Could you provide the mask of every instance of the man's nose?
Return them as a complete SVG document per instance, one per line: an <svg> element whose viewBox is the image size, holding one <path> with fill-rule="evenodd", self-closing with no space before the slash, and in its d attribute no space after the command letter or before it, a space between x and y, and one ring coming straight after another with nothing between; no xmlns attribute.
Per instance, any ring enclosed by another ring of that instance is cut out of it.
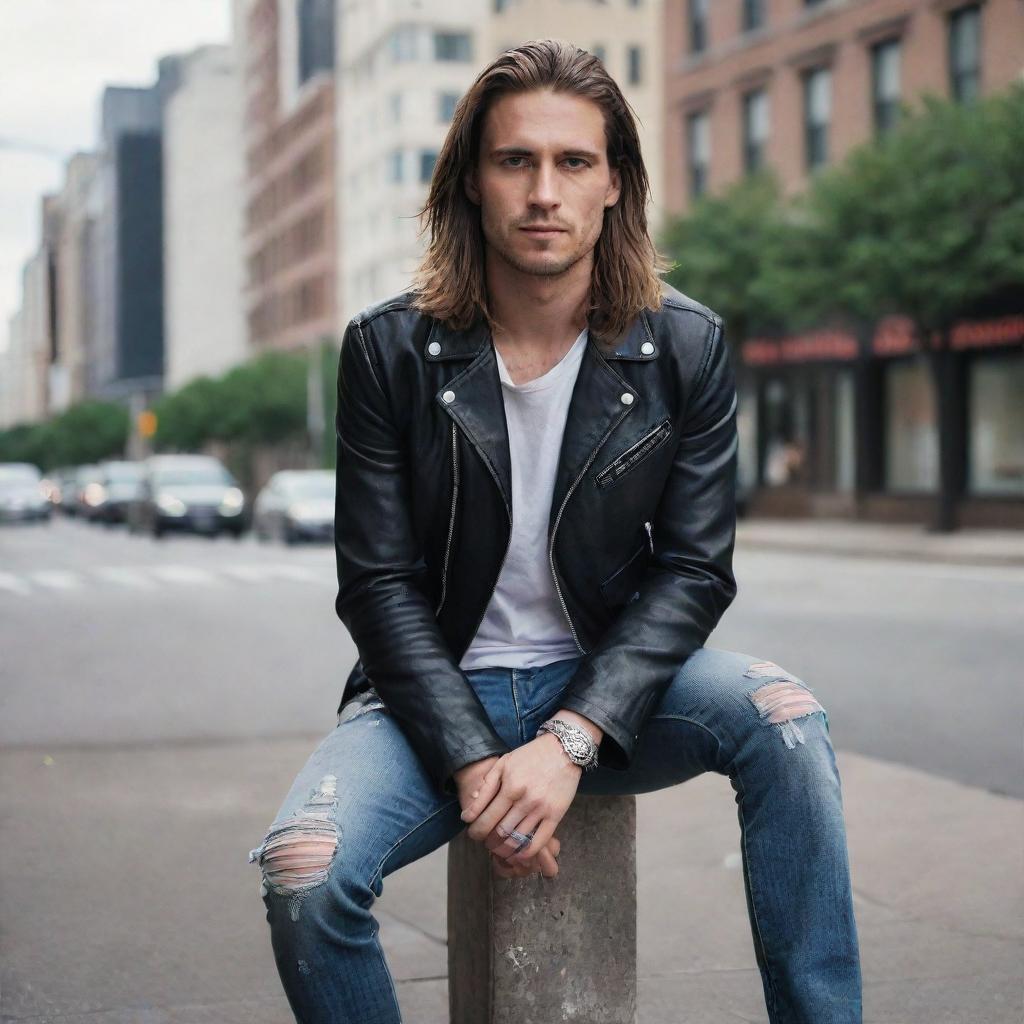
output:
<svg viewBox="0 0 1024 1024"><path fill-rule="evenodd" d="M546 208L551 208L559 204L555 167L541 161L532 175L529 202L534 205Z"/></svg>

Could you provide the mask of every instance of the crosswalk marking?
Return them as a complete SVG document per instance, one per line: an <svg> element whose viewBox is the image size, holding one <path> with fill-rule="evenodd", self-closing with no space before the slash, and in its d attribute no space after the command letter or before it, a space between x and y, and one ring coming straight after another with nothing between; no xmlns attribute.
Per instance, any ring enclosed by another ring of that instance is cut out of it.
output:
<svg viewBox="0 0 1024 1024"><path fill-rule="evenodd" d="M160 578L169 582L190 584L195 583L207 585L218 581L214 575L206 570L194 566L180 565L162 565L153 567L151 571Z"/></svg>
<svg viewBox="0 0 1024 1024"><path fill-rule="evenodd" d="M139 593L155 591L169 587L209 587L248 584L273 585L282 581L303 585L317 584L333 588L336 584L333 566L316 567L283 563L247 564L242 563L211 568L185 564L170 564L119 566L99 566L76 571L64 569L39 569L22 573L0 572L0 601L8 596L27 597L45 592L88 593L100 586L128 589Z"/></svg>
<svg viewBox="0 0 1024 1024"><path fill-rule="evenodd" d="M30 593L30 588L23 580L13 574L5 573L0 573L0 590L4 590L18 594L23 595Z"/></svg>
<svg viewBox="0 0 1024 1024"><path fill-rule="evenodd" d="M130 567L101 567L94 570L95 574L104 580L135 588L150 590L157 588L157 583L148 577L140 570Z"/></svg>
<svg viewBox="0 0 1024 1024"><path fill-rule="evenodd" d="M61 570L39 570L29 574L30 579L43 586L60 590L76 589L82 584L79 576L72 572Z"/></svg>

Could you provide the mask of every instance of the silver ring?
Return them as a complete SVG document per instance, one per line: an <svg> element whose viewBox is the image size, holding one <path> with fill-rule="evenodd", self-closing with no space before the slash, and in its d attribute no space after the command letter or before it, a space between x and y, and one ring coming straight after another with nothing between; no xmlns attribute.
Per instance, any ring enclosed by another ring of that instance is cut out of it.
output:
<svg viewBox="0 0 1024 1024"><path fill-rule="evenodd" d="M516 850L517 854L523 850L527 846L528 846L534 837L535 833L524 834L512 829L507 838L520 843Z"/></svg>

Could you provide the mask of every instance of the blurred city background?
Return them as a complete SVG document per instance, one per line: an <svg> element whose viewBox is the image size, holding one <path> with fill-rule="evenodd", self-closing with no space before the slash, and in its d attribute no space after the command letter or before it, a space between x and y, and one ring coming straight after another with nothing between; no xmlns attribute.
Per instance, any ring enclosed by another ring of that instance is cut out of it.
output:
<svg viewBox="0 0 1024 1024"><path fill-rule="evenodd" d="M407 288L425 242L416 219L458 100L484 65L505 48L543 35L568 39L600 56L636 111L653 194L648 219L674 286L724 315L740 393L738 598L708 643L778 661L809 683L828 710L844 783L869 1021L1020 1024L1022 1008L1024 493L1024 4L1015 0L395 0L7 0L0 46L6 84L0 95L0 814L0 1019L61 1023L287 1021L253 869L247 862L313 744L328 730L356 650L333 611L334 402L338 348L346 322L368 304ZM732 793L720 777L639 799L641 1022L766 1020L744 905ZM417 1023L447 1020L443 849L388 880L377 913L403 1006Z"/></svg>

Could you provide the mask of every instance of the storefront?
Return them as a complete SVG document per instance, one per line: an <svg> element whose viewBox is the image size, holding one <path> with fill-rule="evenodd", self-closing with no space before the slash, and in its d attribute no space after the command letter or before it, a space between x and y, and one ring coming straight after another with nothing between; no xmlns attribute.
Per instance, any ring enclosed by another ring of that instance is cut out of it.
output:
<svg viewBox="0 0 1024 1024"><path fill-rule="evenodd" d="M841 330L749 339L740 346L738 376L740 395L740 490L743 510L755 516L830 516L925 523L931 520L940 485L940 427L949 431L957 520L962 525L1024 526L1024 315L1008 314L964 320L953 326L949 346L952 369L939 402L931 356L917 344L910 323L901 317L887 317L862 337Z"/></svg>

